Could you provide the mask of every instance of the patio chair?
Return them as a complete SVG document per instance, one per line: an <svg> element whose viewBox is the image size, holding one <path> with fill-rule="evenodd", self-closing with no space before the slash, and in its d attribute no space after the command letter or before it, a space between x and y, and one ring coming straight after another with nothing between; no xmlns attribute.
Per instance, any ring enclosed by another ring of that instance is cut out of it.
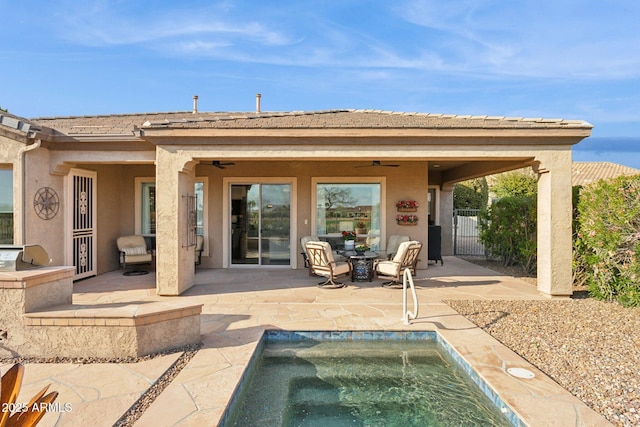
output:
<svg viewBox="0 0 640 427"><path fill-rule="evenodd" d="M305 236L300 239L301 246L302 250L301 254L303 257L304 262L304 266L309 269L309 276L312 276L313 274L310 263L309 264L308 256L306 248L306 243L312 241L320 241L318 237L319 236L312 235L308 235L310 236Z"/></svg>
<svg viewBox="0 0 640 427"><path fill-rule="evenodd" d="M341 288L347 286L343 283L337 282L335 280L337 276L351 274L352 268L350 262L335 262L331 247L328 242L316 241L308 241L305 245L310 266L311 272L316 275L326 277L326 281L318 283L318 287L333 288Z"/></svg>
<svg viewBox="0 0 640 427"><path fill-rule="evenodd" d="M401 279L405 269L410 269L412 275L415 275L416 267L418 260L418 256L422 248L422 244L418 241L409 241L400 243L397 252L392 260L378 261L374 266L374 270L378 278L387 278L392 280L383 283L383 286L393 288L402 287Z"/></svg>
<svg viewBox="0 0 640 427"><path fill-rule="evenodd" d="M396 254L398 250L399 246L402 242L406 242L411 240L410 236L406 235L390 235L387 241L387 249L386 251L388 260L392 260Z"/></svg>
<svg viewBox="0 0 640 427"><path fill-rule="evenodd" d="M153 258L151 251L148 250L144 237L140 235L132 235L119 237L116 242L119 253L120 264L124 270L129 265L152 264ZM149 271L141 270L128 270L123 273L125 275L138 275L147 274Z"/></svg>
<svg viewBox="0 0 640 427"><path fill-rule="evenodd" d="M195 257L195 265L200 265L201 263L201 259L202 253L204 249L204 236L202 235L196 235Z"/></svg>

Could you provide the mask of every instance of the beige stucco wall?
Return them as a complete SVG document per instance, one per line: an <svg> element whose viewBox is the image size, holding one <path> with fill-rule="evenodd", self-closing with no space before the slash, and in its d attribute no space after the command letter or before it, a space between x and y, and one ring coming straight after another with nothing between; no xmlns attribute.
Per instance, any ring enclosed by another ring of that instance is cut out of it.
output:
<svg viewBox="0 0 640 427"><path fill-rule="evenodd" d="M142 176L147 177L155 175L155 166L149 165L76 164L73 168L97 172L97 192L97 247L96 266L98 274L120 268L115 243L120 235L135 234L135 210L134 206L135 178ZM52 259L52 265L65 265L65 244L66 234L65 213L68 206L65 196L68 175L50 173L51 169L41 165L49 165L50 155L49 150L41 148L27 153L27 175L29 179L25 182L26 196L26 243L39 244L46 250ZM44 220L38 217L30 202L38 189L44 186L52 187L57 193L60 200L59 213L52 219Z"/></svg>
<svg viewBox="0 0 640 427"><path fill-rule="evenodd" d="M227 178L232 177L242 178L253 177L296 177L297 214L294 219L295 235L299 237L315 233L311 230L313 209L311 205L312 187L312 178L317 177L355 178L362 177L385 177L386 187L386 195L385 214L386 218L385 231L386 236L393 234L407 234L414 238L426 243L428 226L427 217L427 168L425 162L403 162L400 168L375 167L358 168L369 161L346 162L314 161L248 161L238 162L223 171L207 164L199 164L196 168L196 177L208 177L209 209L208 215L209 233L207 240L210 250L210 255L203 258L201 268L220 268L224 265L223 254L223 223L222 218L224 202L223 197L223 176ZM417 200L421 204L417 214L420 220L417 226L397 226L395 219L397 212L395 204L400 199ZM297 268L304 268L300 253L302 248L296 247ZM423 256L419 268L426 266L426 256Z"/></svg>
<svg viewBox="0 0 640 427"><path fill-rule="evenodd" d="M65 181L63 176L50 174L50 151L43 148L38 148L25 153L25 173L27 178L24 183L25 195L24 205L25 209L24 216L25 244L37 244L42 246L52 259L52 265L57 266L65 265L65 243L62 232L65 228L65 211L66 207L65 198ZM38 190L44 187L49 187L57 193L59 202L58 211L56 215L49 219L40 218L37 214L33 204L34 198Z"/></svg>
<svg viewBox="0 0 640 427"><path fill-rule="evenodd" d="M572 223L571 150L558 148L539 152L536 156L539 165L535 168L538 172L537 235L537 288L544 295L554 297L569 297L573 291L572 268Z"/></svg>
<svg viewBox="0 0 640 427"><path fill-rule="evenodd" d="M50 306L64 304L70 304L72 300L72 284L70 276L73 272L63 267L35 269L23 272L0 272L0 329L5 335L0 344L0 357L13 357L26 354L33 355L39 341L25 333L23 314Z"/></svg>
<svg viewBox="0 0 640 427"><path fill-rule="evenodd" d="M223 177L295 177L297 209L293 236L297 238L311 233L313 177L386 177L386 222L385 235L406 234L423 242L427 242L427 184L441 185L440 223L445 237L450 196L445 189L457 181L533 162L539 162L539 223L545 222L539 234L539 289L547 295L565 295L570 293L570 178L571 142L531 136L530 141L520 140L517 145L494 144L491 139L465 139L464 144L422 144L356 146L352 140L336 138L330 144L278 146L263 145L252 146L243 141L237 145L219 146L207 144L188 146L158 146L155 153L147 151L131 152L135 160L128 159L127 151L50 151L42 147L24 152L24 171L20 155L25 143L0 134L3 149L0 153L0 163L14 169L14 199L16 207L16 243L34 243L42 245L53 258L53 265L63 265L65 258L65 189L68 166L93 170L98 173L98 273L118 268L114 242L118 236L135 233L135 178L158 176L158 226L164 229L157 236L164 240L165 254L159 253L158 261L164 265L158 276L160 282L173 283L179 293L191 286L193 277L192 253L180 244L184 239L184 212L180 210L181 195L191 191L195 177L208 177L208 256L203 257L202 268L225 266L223 233L227 201L223 200ZM38 188L52 187L60 197L59 213L47 221L37 217L33 207L33 198ZM400 198L420 201L419 226L402 227L395 224L395 204ZM428 176L426 164L433 159L459 161L461 166ZM237 164L222 171L207 164L197 164L200 159L229 159ZM388 159L382 163L401 163L399 168L355 167L369 164L372 158ZM447 253L448 241L443 241L443 254ZM301 258L297 255L297 267L302 268ZM362 149L366 149L367 159L362 157Z"/></svg>
<svg viewBox="0 0 640 427"><path fill-rule="evenodd" d="M155 165L132 165L80 164L75 167L82 169L95 171L97 176L97 273L100 274L120 268L116 246L116 241L119 236L135 234L135 177L155 177Z"/></svg>

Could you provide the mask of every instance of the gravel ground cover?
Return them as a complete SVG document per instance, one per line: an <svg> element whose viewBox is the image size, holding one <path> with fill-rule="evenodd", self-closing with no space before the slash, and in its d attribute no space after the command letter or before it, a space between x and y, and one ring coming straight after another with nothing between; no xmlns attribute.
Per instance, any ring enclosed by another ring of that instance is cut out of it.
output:
<svg viewBox="0 0 640 427"><path fill-rule="evenodd" d="M624 426L640 426L640 308L625 308L616 303L601 302L588 297L578 290L579 297L567 300L532 301L490 301L484 300L446 301L451 307L534 365L615 425ZM484 265L499 272L510 273L502 271L498 263ZM528 277L528 282L535 284L535 278Z"/></svg>

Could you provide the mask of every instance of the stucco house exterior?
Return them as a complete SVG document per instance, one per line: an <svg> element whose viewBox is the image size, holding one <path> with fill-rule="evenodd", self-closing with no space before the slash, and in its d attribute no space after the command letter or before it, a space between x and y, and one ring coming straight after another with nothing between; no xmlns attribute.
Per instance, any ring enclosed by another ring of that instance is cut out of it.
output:
<svg viewBox="0 0 640 427"><path fill-rule="evenodd" d="M187 112L39 118L27 119L0 111L0 188L12 188L9 213L13 221L12 244L40 244L53 259L53 265L74 265L77 279L121 268L115 245L117 237L134 234L147 235L155 252L157 292L162 295L179 295L195 283L194 248L196 234L204 235L204 250L199 268L254 268L269 267L303 269L299 238L306 235L334 236L342 230L365 224L364 237L384 251L388 235L407 234L426 243L429 222L443 226L443 254L451 254L452 190L456 182L529 166L538 174L538 290L547 296L560 297L571 295L571 147L591 134L592 125L579 120L403 113L373 110L338 110L307 112L200 112L195 109ZM417 223L408 227L397 220L398 201L417 201ZM418 268L427 268L427 260L423 258Z"/></svg>

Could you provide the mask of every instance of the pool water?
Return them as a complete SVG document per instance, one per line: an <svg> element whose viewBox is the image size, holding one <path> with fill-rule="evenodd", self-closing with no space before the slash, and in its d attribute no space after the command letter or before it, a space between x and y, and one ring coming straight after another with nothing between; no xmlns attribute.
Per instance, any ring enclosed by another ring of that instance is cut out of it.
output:
<svg viewBox="0 0 640 427"><path fill-rule="evenodd" d="M419 340L324 340L291 339L287 340L266 340L235 397L224 425L239 426L476 426L507 426L511 424L441 345L435 339Z"/></svg>

